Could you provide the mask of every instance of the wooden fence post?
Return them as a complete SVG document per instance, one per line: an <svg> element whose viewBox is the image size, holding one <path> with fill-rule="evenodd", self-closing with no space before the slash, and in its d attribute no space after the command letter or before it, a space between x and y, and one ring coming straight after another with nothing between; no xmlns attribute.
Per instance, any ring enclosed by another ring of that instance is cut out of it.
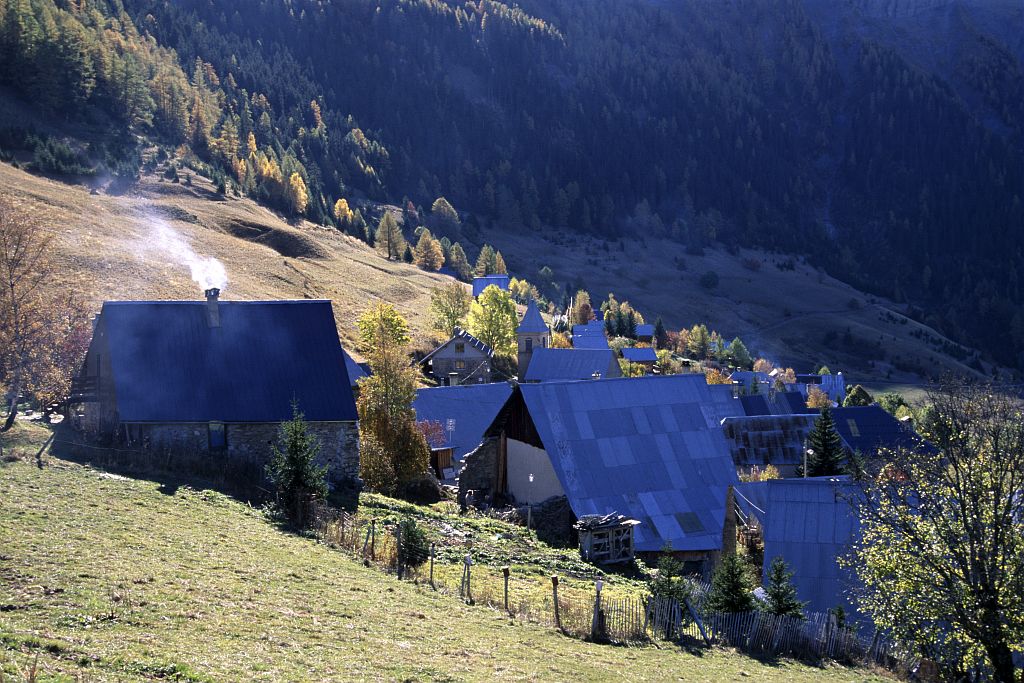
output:
<svg viewBox="0 0 1024 683"><path fill-rule="evenodd" d="M504 581L504 608L506 612L509 612L509 588L510 566L503 566L502 570Z"/></svg>
<svg viewBox="0 0 1024 683"><path fill-rule="evenodd" d="M435 543L432 542L430 546L430 584L432 589L436 591L436 587L434 579L434 571L435 549Z"/></svg>
<svg viewBox="0 0 1024 683"><path fill-rule="evenodd" d="M555 627L560 630L562 629L560 621L559 603L558 596L558 584L559 580L557 575L552 575L551 577L553 590Z"/></svg>
<svg viewBox="0 0 1024 683"><path fill-rule="evenodd" d="M601 612L601 591L603 586L603 582L600 578L596 580L595 585L596 590L594 608L591 629L591 638L596 641L599 640L603 628Z"/></svg>
<svg viewBox="0 0 1024 683"><path fill-rule="evenodd" d="M375 537L376 521L375 519L371 521L371 526L370 535L371 539L370 552L370 557L371 561L375 561Z"/></svg>
<svg viewBox="0 0 1024 683"><path fill-rule="evenodd" d="M396 566L397 577L400 581L403 577L402 550L402 539L401 524L396 525Z"/></svg>

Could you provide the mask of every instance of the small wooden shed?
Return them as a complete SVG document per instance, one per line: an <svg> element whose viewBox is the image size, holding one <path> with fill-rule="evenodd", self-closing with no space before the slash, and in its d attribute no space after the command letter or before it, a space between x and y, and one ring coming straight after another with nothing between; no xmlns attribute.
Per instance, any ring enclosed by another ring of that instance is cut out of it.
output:
<svg viewBox="0 0 1024 683"><path fill-rule="evenodd" d="M581 557L585 560L600 564L610 564L632 561L635 553L634 549L633 528L641 523L637 520L631 519L617 513L606 515L584 515L573 527L578 531Z"/></svg>

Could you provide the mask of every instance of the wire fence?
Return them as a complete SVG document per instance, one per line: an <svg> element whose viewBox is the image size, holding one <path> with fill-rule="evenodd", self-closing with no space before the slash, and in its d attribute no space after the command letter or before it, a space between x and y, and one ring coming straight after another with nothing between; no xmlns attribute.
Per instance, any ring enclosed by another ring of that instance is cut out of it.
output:
<svg viewBox="0 0 1024 683"><path fill-rule="evenodd" d="M807 613L804 618L769 614L765 612L715 613L706 608L709 583L694 582L693 596L681 604L672 598L613 596L603 596L599 580L592 596L561 592L557 575L551 577L551 591L543 596L534 591L516 595L512 589L510 568L475 563L470 552L464 557L460 572L440 571L432 543L426 557L416 557L412 563L403 559L403 545L394 528L387 528L376 520L318 505L312 512L312 527L322 542L361 557L365 564L450 595L470 604L481 605L506 613L517 621L553 627L570 636L600 642L630 644L665 640L693 646L727 646L758 657L791 657L807 660L829 659L850 664L869 664L906 674L919 664L913 653L877 633L868 640L827 613Z"/></svg>

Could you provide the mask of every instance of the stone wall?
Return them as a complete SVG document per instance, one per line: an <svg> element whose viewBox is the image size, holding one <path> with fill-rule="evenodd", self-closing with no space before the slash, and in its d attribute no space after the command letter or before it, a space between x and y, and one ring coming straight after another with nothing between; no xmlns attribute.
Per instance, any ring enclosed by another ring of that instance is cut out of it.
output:
<svg viewBox="0 0 1024 683"><path fill-rule="evenodd" d="M469 358L434 357L431 362L432 373L438 381L444 383L448 381L451 373L457 373L460 384L466 384L487 383L491 382L492 374L490 369L491 360L482 354ZM455 367L460 360L465 362L465 367L461 368Z"/></svg>
<svg viewBox="0 0 1024 683"><path fill-rule="evenodd" d="M209 426L205 423L188 424L161 424L129 426L127 432L133 437L131 445L166 453L169 461L199 455L210 460L226 459L237 465L259 471L269 461L273 445L278 442L280 425L276 423L235 423L225 425L226 449L209 450ZM328 465L328 479L332 484L349 486L359 477L359 444L358 429L355 422L307 422L308 429L320 442L319 465Z"/></svg>
<svg viewBox="0 0 1024 683"><path fill-rule="evenodd" d="M463 468L459 475L459 490L458 497L460 506L465 506L467 491L474 490L478 502L485 496L490 496L493 501L498 479L500 437L492 437L485 440L473 451L465 455L463 459Z"/></svg>

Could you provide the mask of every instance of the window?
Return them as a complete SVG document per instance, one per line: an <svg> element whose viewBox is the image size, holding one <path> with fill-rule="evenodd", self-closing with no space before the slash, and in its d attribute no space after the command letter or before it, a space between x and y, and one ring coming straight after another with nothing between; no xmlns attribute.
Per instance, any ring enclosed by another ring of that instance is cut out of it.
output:
<svg viewBox="0 0 1024 683"><path fill-rule="evenodd" d="M543 348L547 348L547 345L548 341L547 337L543 337L545 338L542 338L542 344Z"/></svg>
<svg viewBox="0 0 1024 683"><path fill-rule="evenodd" d="M458 353L464 353L465 351L465 344L462 342L457 342L455 345L455 352Z"/></svg>
<svg viewBox="0 0 1024 683"><path fill-rule="evenodd" d="M525 340L525 344L526 352L531 352L532 350L533 341L532 338L528 338Z"/></svg>
<svg viewBox="0 0 1024 683"><path fill-rule="evenodd" d="M455 368L458 370L464 370L466 367L466 362L463 360L459 360L455 361Z"/></svg>
<svg viewBox="0 0 1024 683"><path fill-rule="evenodd" d="M210 451L223 450L227 447L226 440L226 433L224 424L221 422L210 422L208 425L208 437L209 447Z"/></svg>

